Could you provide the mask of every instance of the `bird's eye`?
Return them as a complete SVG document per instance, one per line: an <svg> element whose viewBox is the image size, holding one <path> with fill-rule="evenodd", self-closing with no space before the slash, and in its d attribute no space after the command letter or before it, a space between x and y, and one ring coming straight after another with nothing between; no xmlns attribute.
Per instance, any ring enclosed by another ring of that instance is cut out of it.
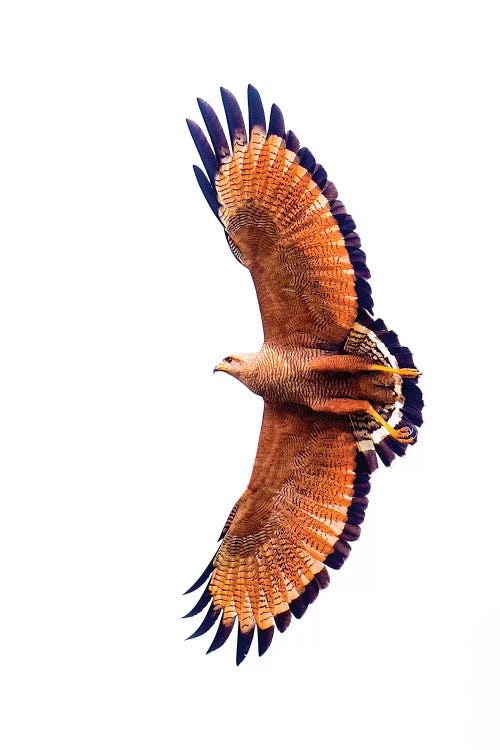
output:
<svg viewBox="0 0 500 750"><path fill-rule="evenodd" d="M226 357L225 360L228 363L232 363L233 359L232 357Z"/></svg>

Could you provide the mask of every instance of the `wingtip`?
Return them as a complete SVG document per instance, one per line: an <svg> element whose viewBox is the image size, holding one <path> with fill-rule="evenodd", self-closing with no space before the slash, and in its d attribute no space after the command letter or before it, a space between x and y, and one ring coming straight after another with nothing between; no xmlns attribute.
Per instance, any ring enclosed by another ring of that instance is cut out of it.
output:
<svg viewBox="0 0 500 750"><path fill-rule="evenodd" d="M302 618L306 611L309 603L306 597L303 594L292 600L289 605L292 613L295 618L300 619Z"/></svg>
<svg viewBox="0 0 500 750"><path fill-rule="evenodd" d="M207 579L210 575L213 570L213 559L211 559L209 563L205 569L199 577L184 593L184 595L189 594L193 592L199 588Z"/></svg>
<svg viewBox="0 0 500 750"><path fill-rule="evenodd" d="M268 131L267 134L268 136L275 135L284 139L285 137L285 131L284 118L280 108L275 104L273 102L271 109Z"/></svg>
<svg viewBox="0 0 500 750"><path fill-rule="evenodd" d="M215 216L219 219L219 205L216 193L212 185L203 170L197 165L193 165L193 168L197 182L207 202Z"/></svg>
<svg viewBox="0 0 500 750"><path fill-rule="evenodd" d="M254 635L255 627L252 627L249 631L243 632L240 628L238 631L238 635L236 657L236 665L239 666L248 654Z"/></svg>
<svg viewBox="0 0 500 750"><path fill-rule="evenodd" d="M220 122L212 106L205 100L198 96L197 102L211 141L216 158L219 163L229 155L230 151L224 131Z"/></svg>
<svg viewBox="0 0 500 750"><path fill-rule="evenodd" d="M247 92L248 100L249 124L249 132L251 133L254 128L257 127L265 133L266 129L266 124L265 113L259 92L253 84L248 84Z"/></svg>
<svg viewBox="0 0 500 750"><path fill-rule="evenodd" d="M258 629L258 651L259 657L263 656L269 648L271 644L273 638L274 632L274 626L272 625L265 629Z"/></svg>
<svg viewBox="0 0 500 750"><path fill-rule="evenodd" d="M274 616L275 624L278 630L282 633L288 628L290 624L292 619L292 615L290 609L286 609L285 611L278 614Z"/></svg>
<svg viewBox="0 0 500 750"><path fill-rule="evenodd" d="M226 117L231 143L234 149L235 144L245 145L247 141L246 129L242 113L236 97L226 88L221 86L220 91Z"/></svg>
<svg viewBox="0 0 500 750"><path fill-rule="evenodd" d="M218 167L218 163L214 151L208 142L204 133L198 124L189 118L186 118L186 121L188 129L201 159L212 186L213 187L215 183L215 175Z"/></svg>
<svg viewBox="0 0 500 750"><path fill-rule="evenodd" d="M292 130L290 129L286 135L286 148L294 152L296 155L300 149L300 141Z"/></svg>
<svg viewBox="0 0 500 750"><path fill-rule="evenodd" d="M183 618L188 618L193 616L199 613L207 606L211 599L211 595L209 590L209 586L207 585L198 601L195 605Z"/></svg>
<svg viewBox="0 0 500 750"><path fill-rule="evenodd" d="M233 629L234 624L236 620L236 617L226 623L222 617L220 623L214 638L211 644L206 653L207 655L218 649L226 642L230 635Z"/></svg>
<svg viewBox="0 0 500 750"><path fill-rule="evenodd" d="M209 608L203 620L199 626L191 635L186 638L187 641L200 636L207 632L213 626L220 614L220 609L214 609L213 603Z"/></svg>

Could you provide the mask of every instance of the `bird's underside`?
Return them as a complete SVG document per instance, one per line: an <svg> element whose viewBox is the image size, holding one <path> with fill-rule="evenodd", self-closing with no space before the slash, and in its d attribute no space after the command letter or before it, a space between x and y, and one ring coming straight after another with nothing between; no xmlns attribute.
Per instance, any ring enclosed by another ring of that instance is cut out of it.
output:
<svg viewBox="0 0 500 750"><path fill-rule="evenodd" d="M227 372L264 398L265 408L256 459L248 488L234 507L223 530L219 550L190 592L209 580L200 600L187 616L198 614L208 605L207 614L191 638L202 634L220 621L209 652L223 645L238 620L237 664L246 656L256 629L260 655L269 647L275 626L282 631L303 612L330 580L325 566L339 569L350 552L350 543L358 537L367 502L370 473L377 467L377 454L386 465L416 439L423 404L411 353L381 321L373 319L369 276L355 227L323 169L290 131L285 132L281 111L273 104L268 130L258 91L249 86L249 137L237 102L229 92L222 90L231 147L213 110L206 102L198 101L214 149L194 122L187 121L209 178L195 166L196 176L206 199L224 227L231 251L249 269L255 285L264 329L264 347L257 353L227 356L215 369Z"/></svg>

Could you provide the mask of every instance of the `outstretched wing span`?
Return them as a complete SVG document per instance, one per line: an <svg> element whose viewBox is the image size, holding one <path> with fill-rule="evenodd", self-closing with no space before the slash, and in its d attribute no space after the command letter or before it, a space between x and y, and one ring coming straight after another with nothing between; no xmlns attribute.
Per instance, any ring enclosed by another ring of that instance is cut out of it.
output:
<svg viewBox="0 0 500 750"><path fill-rule="evenodd" d="M221 89L228 124L229 142L215 113L206 102L198 100L212 146L196 123L187 121L207 174L195 166L197 180L209 205L224 226L232 252L250 270L257 291L266 343L287 346L307 346L363 354L394 367L414 367L411 354L381 320L373 320L369 275L354 224L323 169L290 131L285 132L281 111L273 104L268 129L257 89L248 86L249 124L248 136L240 109L232 94ZM237 664L245 657L257 629L259 654L267 651L275 628L286 630L293 616L299 618L329 580L326 566L340 568L349 553L351 541L357 539L367 503L369 476L377 464L377 455L387 464L406 449L366 415L343 417L320 414L298 405L266 404L254 468L248 488L232 510L223 531L221 544L211 563L188 592L208 583L200 599L187 616L198 614L209 606L202 622L191 638L205 633L218 622L217 630L209 651L220 648L238 620ZM422 398L416 382L404 379L398 404L383 414L386 419L413 426L421 424Z"/></svg>
<svg viewBox="0 0 500 750"><path fill-rule="evenodd" d="M233 253L251 272L258 298L266 342L280 345L327 346L333 350L340 347L356 319L359 307L372 310L369 274L354 223L337 197L337 190L308 149L302 148L292 131L285 132L283 117L278 107L273 104L267 129L261 100L256 88L248 86L249 124L248 138L241 111L234 96L225 89L221 90L229 131L229 144L215 112L207 102L198 100L212 147L197 124L188 119L188 125L208 176L196 166L195 171L200 186L210 206L223 225Z"/></svg>
<svg viewBox="0 0 500 750"><path fill-rule="evenodd" d="M209 652L223 645L238 620L237 664L245 657L257 626L259 654L263 654L270 644L275 625L281 632L287 628L293 615L299 619L321 589L328 585L329 577L325 565L339 569L349 553L351 541L357 539L367 503L366 495L369 489L368 475L348 422L315 413L305 407L266 404L254 468L249 485L232 512L220 547L212 562L190 591L200 586L209 578L208 585L197 604L188 616L197 614L209 603L206 617L191 638L203 634L219 620L218 628Z"/></svg>

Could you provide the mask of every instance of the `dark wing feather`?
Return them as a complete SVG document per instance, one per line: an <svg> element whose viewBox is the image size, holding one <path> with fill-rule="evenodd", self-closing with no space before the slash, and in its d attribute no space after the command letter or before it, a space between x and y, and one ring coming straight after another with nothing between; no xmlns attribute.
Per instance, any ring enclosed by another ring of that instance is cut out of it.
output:
<svg viewBox="0 0 500 750"><path fill-rule="evenodd" d="M253 85L248 85L248 99L249 121L249 134L255 129L260 130L265 133L266 131L266 121L264 109L260 95L257 89Z"/></svg>
<svg viewBox="0 0 500 750"><path fill-rule="evenodd" d="M221 94L229 130L230 140L232 145L238 144L244 147L247 143L247 136L243 117L237 101L233 94L226 89L221 87Z"/></svg>
<svg viewBox="0 0 500 750"><path fill-rule="evenodd" d="M215 177L218 167L218 162L212 148L208 142L203 131L194 121L187 119L186 121L190 132L203 164L209 179L213 187L215 186Z"/></svg>
<svg viewBox="0 0 500 750"><path fill-rule="evenodd" d="M219 163L226 159L230 155L230 151L224 131L212 107L207 102L202 99L198 98L198 104L208 132L213 145L214 151Z"/></svg>
<svg viewBox="0 0 500 750"><path fill-rule="evenodd" d="M272 105L267 135L268 137L272 135L276 135L280 138L285 138L285 131L284 120L283 115L279 107L275 104Z"/></svg>

